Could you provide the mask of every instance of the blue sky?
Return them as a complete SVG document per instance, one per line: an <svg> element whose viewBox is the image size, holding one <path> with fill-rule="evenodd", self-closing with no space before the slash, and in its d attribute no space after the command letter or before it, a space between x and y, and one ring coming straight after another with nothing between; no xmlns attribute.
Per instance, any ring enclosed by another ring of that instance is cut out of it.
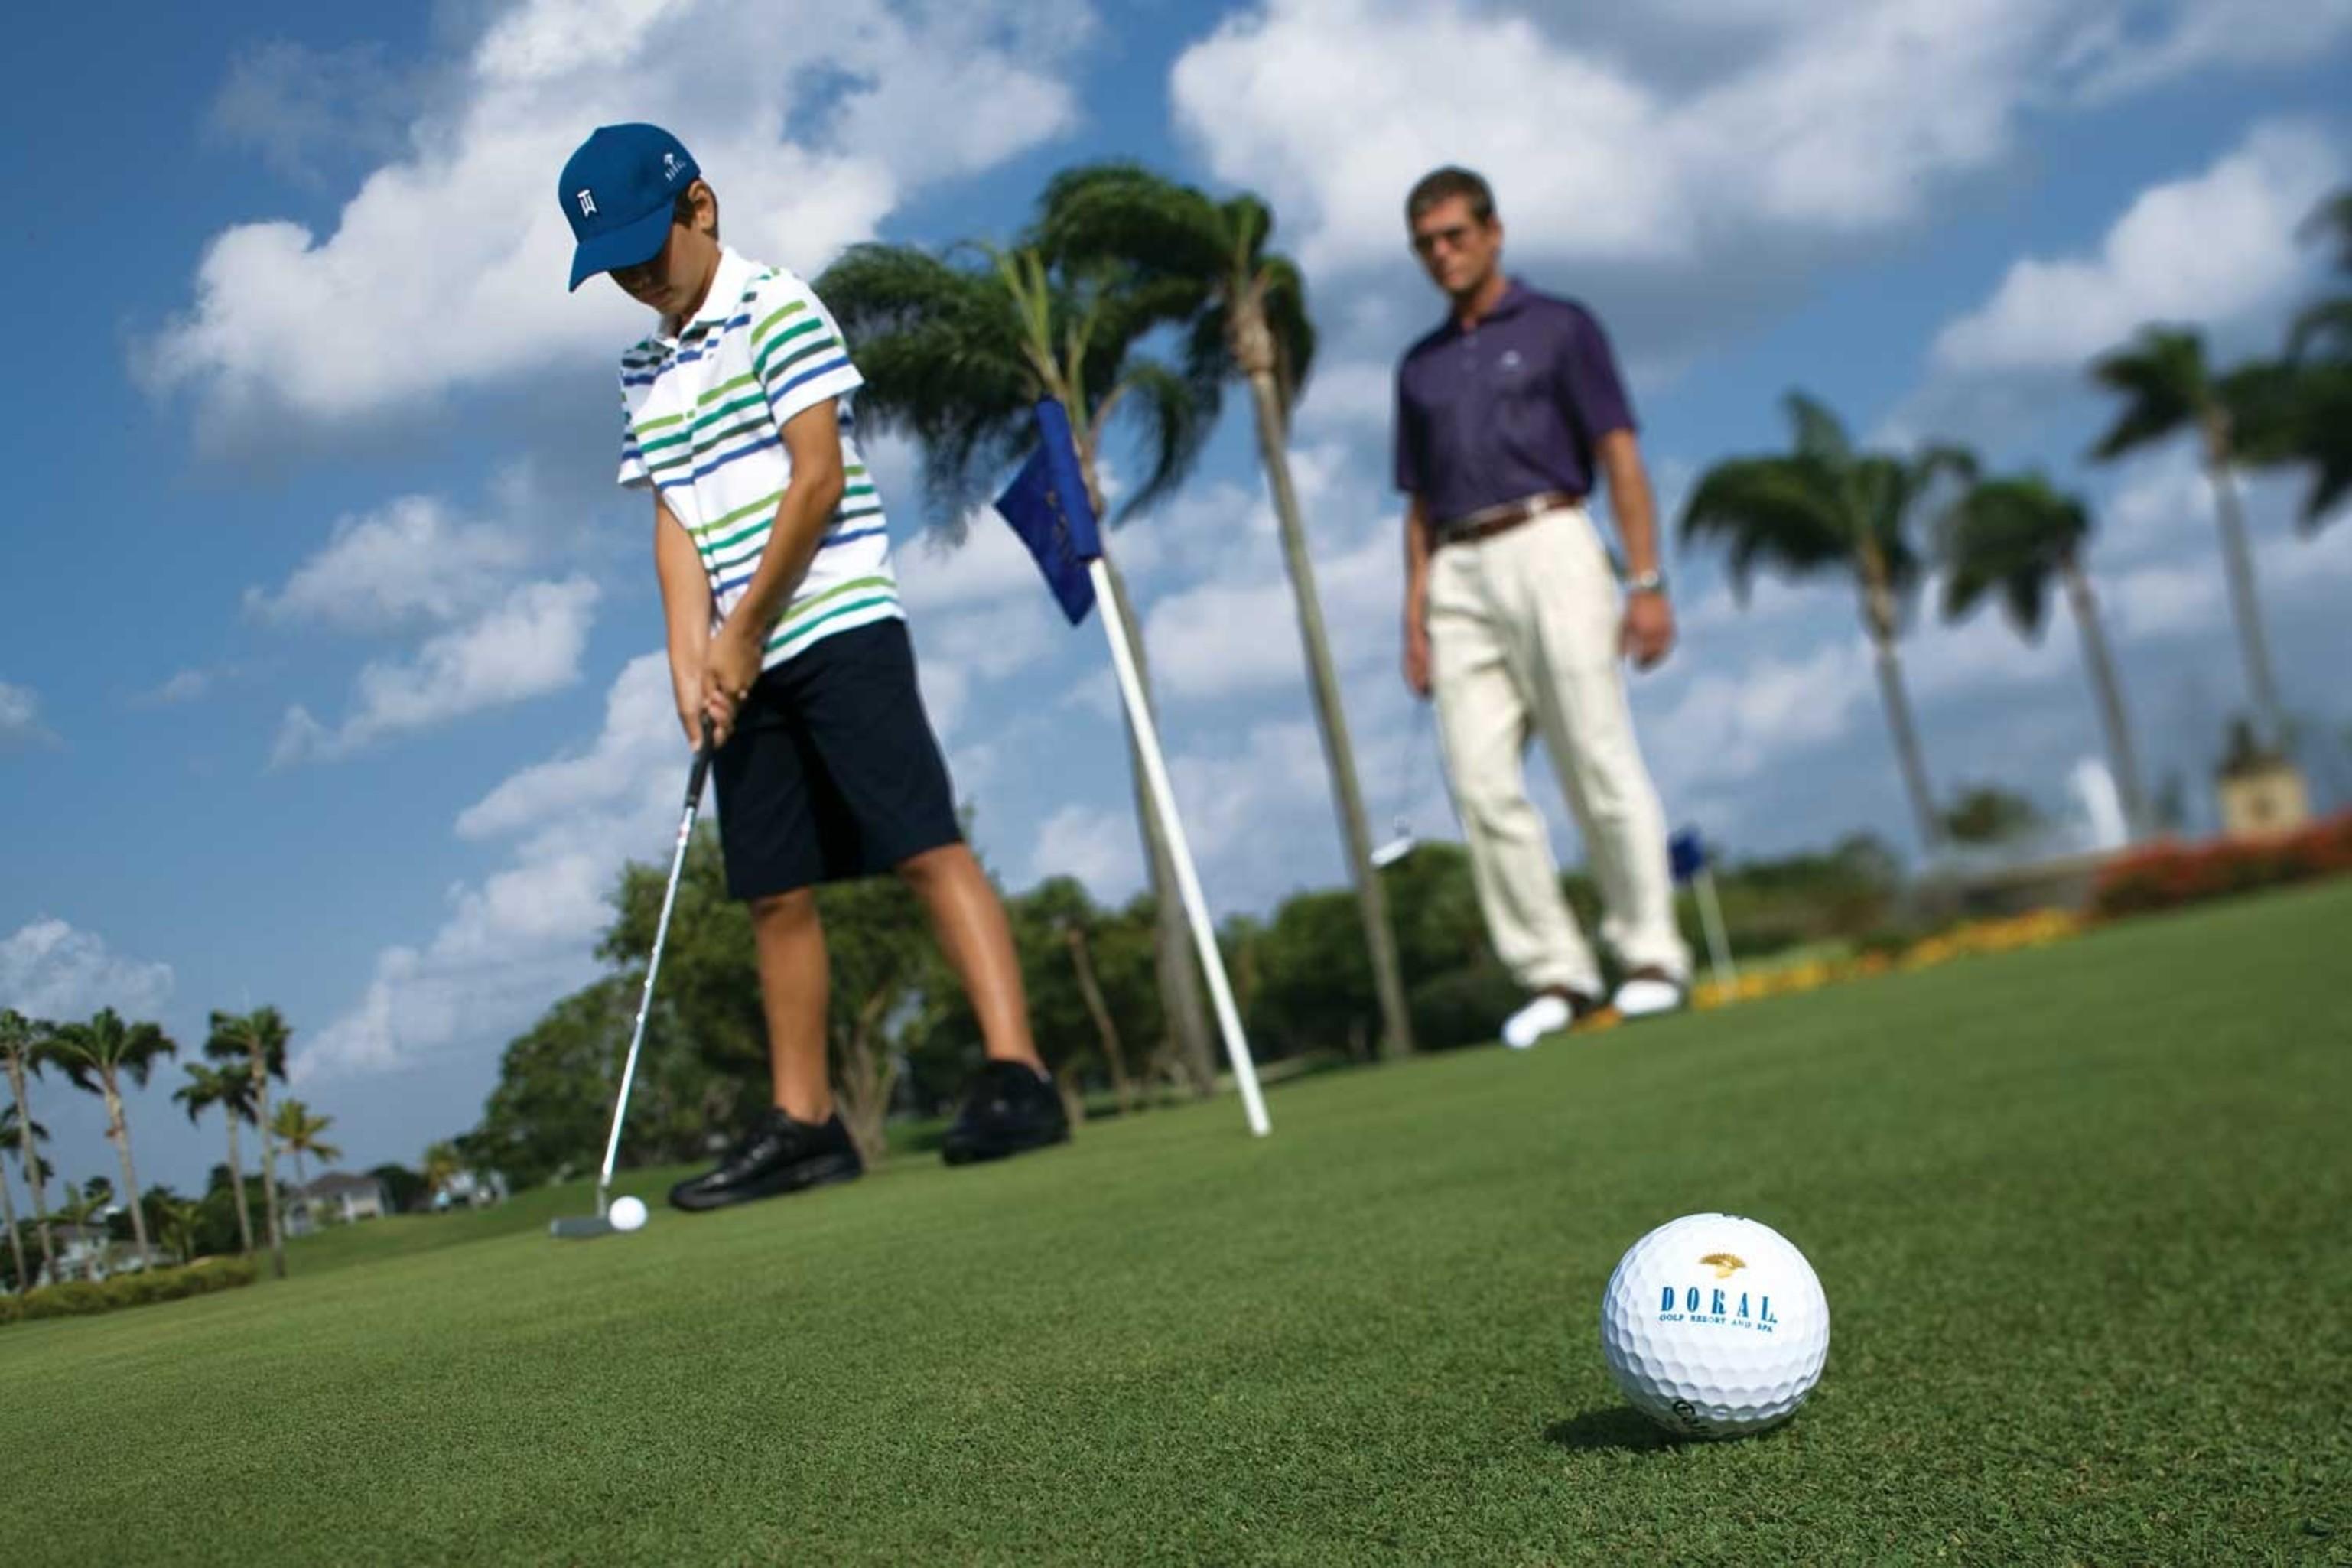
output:
<svg viewBox="0 0 2352 1568"><path fill-rule="evenodd" d="M685 761L667 715L641 507L612 488L611 355L634 334L633 306L598 285L568 298L553 172L594 123L650 117L679 132L719 189L730 243L812 274L850 241L1007 235L1053 168L1114 153L1270 197L1309 279L1326 347L1293 447L1367 785L1378 813L1452 827L1395 669L1397 503L1385 484L1389 367L1437 307L1402 245L1397 205L1413 176L1452 159L1495 178L1515 271L1600 310L1631 373L1655 479L1669 506L1710 460L1781 442L1779 396L1801 384L1874 439L1964 438L2001 466L2040 463L2099 505L2095 564L2151 773L2200 777L2240 698L2203 482L2180 451L2098 471L2077 461L2103 414L2078 367L2144 319L2199 321L2224 356L2264 350L2317 274L2288 231L2352 166L2342 89L2352 58L2352 3L2284 0L1674 0L1607 20L1560 6L1294 0L1215 11L1136 0L928 5L452 4L414 13L239 5L121 24L92 8L45 8L19 37L39 60L5 109L35 205L0 266L19 342L36 350L8 434L21 491L0 606L0 1004L65 1016L109 1004L163 1021L193 1054L208 1009L274 1001L295 1021L299 1093L334 1117L350 1163L404 1158L474 1121L504 1041L583 979L614 868L662 852ZM1341 874L1281 569L1245 430L1234 416L1186 493L1117 541L1144 609L1177 780L1214 905L1253 910ZM987 858L1011 888L1064 870L1122 897L1139 868L1098 630L1066 631L1006 534L984 520L960 552L929 546L909 453L878 453L931 706ZM1904 810L1849 596L1769 584L1741 610L1705 559L1675 559L1685 646L1635 697L1668 808L1739 855L1821 844L1858 826L1903 840ZM1905 650L1937 788L1998 781L2063 810L2067 772L2097 741L2069 626L2030 648L1990 616L1957 630L1923 624ZM2248 491L2276 657L2323 794L2352 787L2340 613L2352 580L2352 527L2298 540L2286 488ZM220 1142L164 1102L171 1066L132 1110L143 1178L194 1186ZM67 1174L112 1173L93 1103L54 1083L37 1100ZM88 341L63 345L53 324L70 302Z"/></svg>

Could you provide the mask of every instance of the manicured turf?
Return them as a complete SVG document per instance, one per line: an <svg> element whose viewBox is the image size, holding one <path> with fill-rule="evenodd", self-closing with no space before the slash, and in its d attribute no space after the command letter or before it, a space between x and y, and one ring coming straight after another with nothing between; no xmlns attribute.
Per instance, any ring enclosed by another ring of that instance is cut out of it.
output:
<svg viewBox="0 0 2352 1568"><path fill-rule="evenodd" d="M355 1232L290 1282L100 1319L0 1331L0 1448L22 1517L12 1556L56 1562L1098 1563L2326 1562L2352 1550L2352 1436L2347 1436L2352 993L2343 981L2352 890L2335 889L2121 928L2074 943L1555 1044L1526 1057L1490 1048L1309 1080L1274 1095L1275 1138L1252 1143L1232 1101L1089 1128L1072 1149L972 1172L909 1160L858 1185L581 1246L495 1229L523 1215L406 1222L481 1240L403 1251L413 1231ZM1836 1319L1826 1382L1790 1427L1737 1445L1667 1447L1614 1398L1596 1347L1598 1295L1621 1248L1663 1218L1720 1206L1777 1224L1816 1261Z"/></svg>

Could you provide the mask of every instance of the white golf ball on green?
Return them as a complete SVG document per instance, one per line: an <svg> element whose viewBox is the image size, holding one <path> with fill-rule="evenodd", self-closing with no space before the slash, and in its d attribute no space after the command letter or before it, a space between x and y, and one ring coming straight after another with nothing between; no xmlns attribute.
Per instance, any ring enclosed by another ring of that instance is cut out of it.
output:
<svg viewBox="0 0 2352 1568"><path fill-rule="evenodd" d="M609 1210L608 1218L615 1230L629 1232L641 1228L647 1220L647 1210L642 1200L633 1195L625 1195L614 1201Z"/></svg>

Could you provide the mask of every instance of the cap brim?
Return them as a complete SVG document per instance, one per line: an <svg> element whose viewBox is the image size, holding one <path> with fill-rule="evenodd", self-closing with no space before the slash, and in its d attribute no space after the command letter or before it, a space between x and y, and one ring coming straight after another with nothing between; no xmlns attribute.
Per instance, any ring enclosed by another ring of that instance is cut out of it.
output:
<svg viewBox="0 0 2352 1568"><path fill-rule="evenodd" d="M590 277L616 268L637 266L653 258L661 250L672 224L672 212L666 205L620 228L607 232L580 244L576 248L569 288L574 291Z"/></svg>

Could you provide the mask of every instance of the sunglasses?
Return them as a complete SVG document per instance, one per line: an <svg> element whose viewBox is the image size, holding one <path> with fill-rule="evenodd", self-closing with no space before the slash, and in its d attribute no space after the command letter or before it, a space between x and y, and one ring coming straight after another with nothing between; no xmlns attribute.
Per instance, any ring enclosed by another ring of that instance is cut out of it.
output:
<svg viewBox="0 0 2352 1568"><path fill-rule="evenodd" d="M1412 240L1412 249L1423 258L1428 258L1440 248L1459 249L1466 246L1477 230L1477 226L1464 224L1413 233Z"/></svg>

